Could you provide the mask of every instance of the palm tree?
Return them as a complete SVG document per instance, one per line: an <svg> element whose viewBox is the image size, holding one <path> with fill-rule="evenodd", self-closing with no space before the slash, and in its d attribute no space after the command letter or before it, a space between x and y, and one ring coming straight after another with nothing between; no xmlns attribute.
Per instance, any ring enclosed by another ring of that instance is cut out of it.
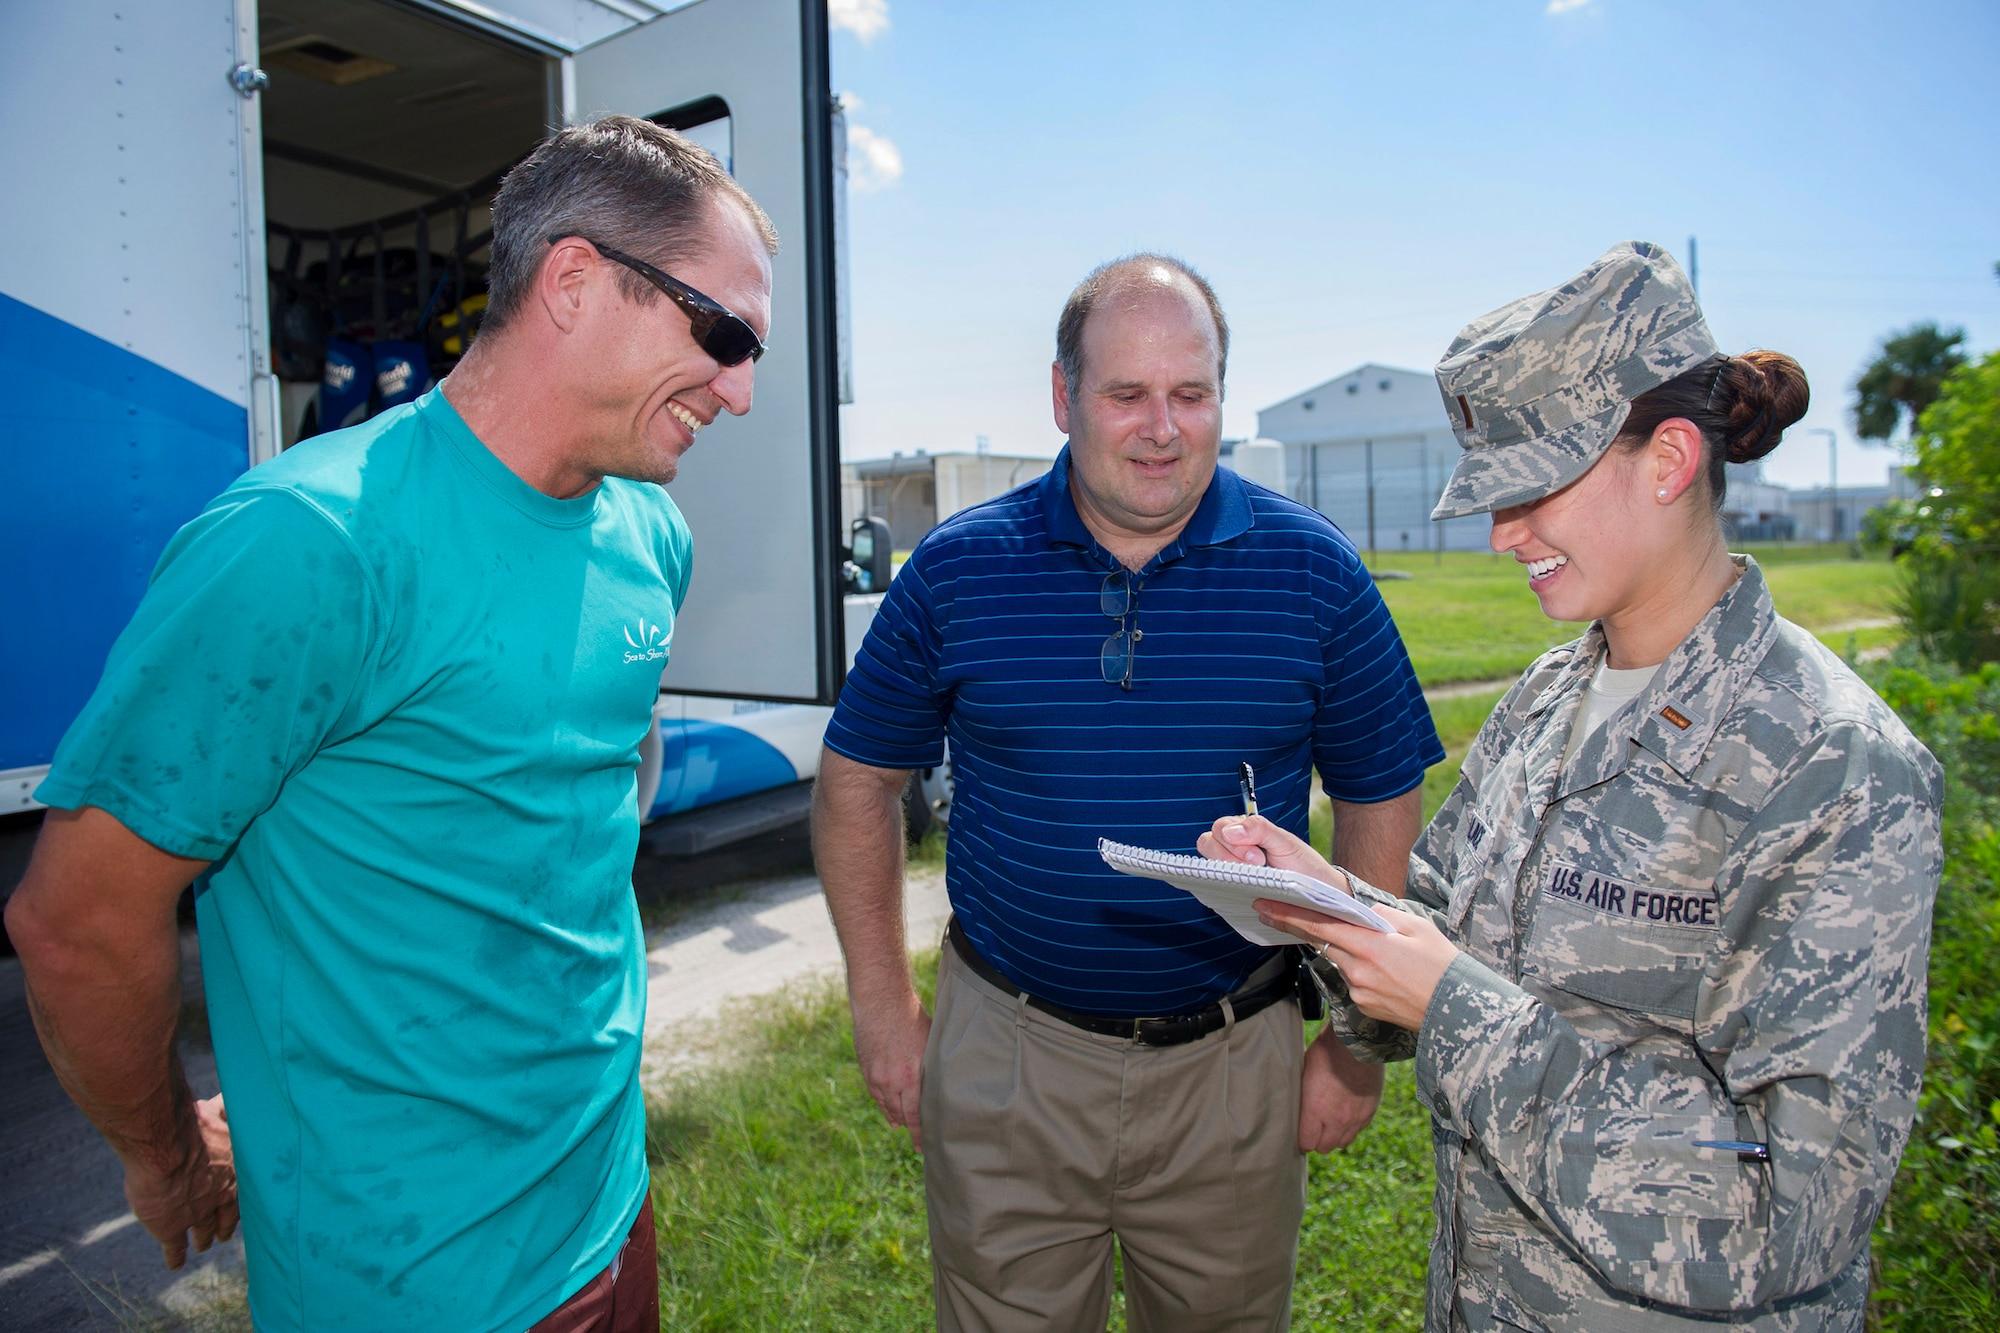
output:
<svg viewBox="0 0 2000 1333"><path fill-rule="evenodd" d="M1885 339L1875 360L1865 368L1855 383L1854 416L1858 435L1864 440L1888 441L1906 414L1912 430L1920 414L1938 395L1944 379L1967 360L1957 349L1967 336L1962 328L1942 329L1934 322L1922 322Z"/></svg>

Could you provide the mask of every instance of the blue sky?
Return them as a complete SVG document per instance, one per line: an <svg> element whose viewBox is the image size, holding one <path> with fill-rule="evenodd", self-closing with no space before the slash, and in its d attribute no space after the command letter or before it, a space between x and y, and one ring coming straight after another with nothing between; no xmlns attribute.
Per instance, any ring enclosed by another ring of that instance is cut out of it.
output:
<svg viewBox="0 0 2000 1333"><path fill-rule="evenodd" d="M1965 327L1976 350L2000 347L2000 79L2000 6L1971 2L1725 4L1707 0L1488 0L1455 4L934 3L929 0L832 0L834 83L850 95L856 177L850 199L856 402L842 411L846 456L967 449L984 433L995 452L1049 454L1059 447L1047 390L1055 319L1067 291L1095 262L1140 247L1180 253L1214 281L1234 327L1224 433L1253 434L1256 410L1367 360L1428 371L1459 325L1501 303L1563 280L1619 239L1657 240L1681 258L1696 235L1703 305L1725 349L1768 346L1797 356L1814 384L1814 409L1765 465L1774 481L1825 484L1827 441L1802 427L1837 428L1843 485L1880 478L1892 455L1853 440L1849 385L1883 334L1926 317Z"/></svg>

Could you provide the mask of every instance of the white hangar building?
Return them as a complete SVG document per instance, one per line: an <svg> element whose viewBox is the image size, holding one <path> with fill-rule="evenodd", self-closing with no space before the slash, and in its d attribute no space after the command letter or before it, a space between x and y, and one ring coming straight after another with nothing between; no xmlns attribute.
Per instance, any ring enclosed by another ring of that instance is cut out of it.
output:
<svg viewBox="0 0 2000 1333"><path fill-rule="evenodd" d="M1360 548L1390 554L1440 549L1487 550L1490 519L1482 515L1433 524L1429 515L1461 451L1446 418L1433 374L1367 363L1258 412L1258 437L1283 443L1287 494L1327 514Z"/></svg>
<svg viewBox="0 0 2000 1333"><path fill-rule="evenodd" d="M1362 549L1386 556L1430 550L1489 550L1490 517L1484 513L1434 524L1429 516L1460 453L1432 374L1368 363L1258 412L1259 439L1283 445L1285 493L1325 513ZM1841 496L1846 530L1836 536L1824 516L1801 527L1791 512L1792 495L1784 488L1763 481L1760 464L1730 465L1724 516L1732 536L1743 540L1842 539L1856 531L1859 512L1881 501L1857 492ZM1234 448L1225 444L1226 455L1235 466Z"/></svg>

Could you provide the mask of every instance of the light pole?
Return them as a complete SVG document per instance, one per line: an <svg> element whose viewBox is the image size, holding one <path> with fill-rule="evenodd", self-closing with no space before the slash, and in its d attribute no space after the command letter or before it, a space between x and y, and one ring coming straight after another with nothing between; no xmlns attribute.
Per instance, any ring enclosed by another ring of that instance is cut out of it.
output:
<svg viewBox="0 0 2000 1333"><path fill-rule="evenodd" d="M1807 428L1803 433L1823 435L1828 439L1829 459L1829 534L1835 542L1840 540L1842 527L1838 491L1837 449L1838 439L1837 433L1829 428Z"/></svg>
<svg viewBox="0 0 2000 1333"><path fill-rule="evenodd" d="M1377 563L1376 546L1376 528L1375 489L1373 463L1373 438L1364 441L1366 478L1367 519L1369 560L1371 566Z"/></svg>

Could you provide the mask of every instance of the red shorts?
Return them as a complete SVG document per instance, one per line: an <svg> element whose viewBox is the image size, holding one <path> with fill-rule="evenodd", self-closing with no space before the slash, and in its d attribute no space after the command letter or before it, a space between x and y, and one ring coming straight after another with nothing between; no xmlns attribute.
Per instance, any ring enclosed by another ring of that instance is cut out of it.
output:
<svg viewBox="0 0 2000 1333"><path fill-rule="evenodd" d="M643 1202L631 1230L608 1266L554 1311L533 1326L529 1333L659 1333L659 1299L657 1246L650 1198Z"/></svg>

